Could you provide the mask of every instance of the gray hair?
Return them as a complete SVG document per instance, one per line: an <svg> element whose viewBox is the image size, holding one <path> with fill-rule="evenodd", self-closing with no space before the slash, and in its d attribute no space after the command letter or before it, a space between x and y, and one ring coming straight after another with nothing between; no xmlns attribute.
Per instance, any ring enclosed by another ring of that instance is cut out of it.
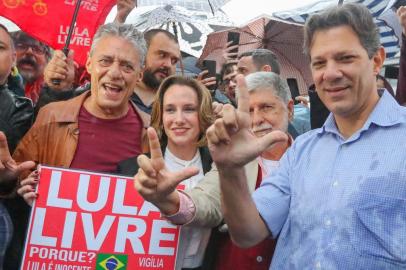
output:
<svg viewBox="0 0 406 270"><path fill-rule="evenodd" d="M312 15L306 22L304 29L304 53L308 56L310 56L310 51L312 44L314 35L317 31L326 30L340 26L350 26L357 35L361 44L367 52L369 59L373 57L380 47L380 42L379 31L368 8L360 4L350 3L339 6L335 6L320 13Z"/></svg>
<svg viewBox="0 0 406 270"><path fill-rule="evenodd" d="M239 57L240 60L243 57L252 56L252 59L254 64L259 71L263 66L268 65L271 67L273 73L280 74L280 66L276 56L271 50L259 48L260 49L256 49L242 53Z"/></svg>
<svg viewBox="0 0 406 270"><path fill-rule="evenodd" d="M273 94L277 96L287 105L291 99L291 95L289 87L286 81L277 74L273 72L268 72L260 71L262 72L257 72L249 74L245 77L248 89L249 92L254 91L260 89L268 89L273 92Z"/></svg>
<svg viewBox="0 0 406 270"><path fill-rule="evenodd" d="M103 37L110 36L120 37L126 40L132 44L138 50L140 59L140 65L143 66L145 59L147 49L146 48L146 43L144 39L143 34L136 29L134 25L130 24L123 24L109 23L99 27L93 39L90 51L91 56L96 47L98 43Z"/></svg>

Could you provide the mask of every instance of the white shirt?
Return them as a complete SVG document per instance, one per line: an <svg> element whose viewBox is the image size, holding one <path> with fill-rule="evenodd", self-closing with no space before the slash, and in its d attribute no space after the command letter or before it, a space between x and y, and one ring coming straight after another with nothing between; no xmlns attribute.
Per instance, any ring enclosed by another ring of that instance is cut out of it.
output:
<svg viewBox="0 0 406 270"><path fill-rule="evenodd" d="M178 254L176 260L176 269L187 268L195 268L201 266L204 256L204 252L209 240L211 229L207 228L183 226L180 231L178 250ZM189 161L182 160L173 155L167 147L164 156L166 166L169 171L174 172L179 171L185 168L193 166L199 168L199 173L191 178L185 180L180 184L185 185L185 190L193 189L204 177L202 162L199 150L197 151L194 157Z"/></svg>

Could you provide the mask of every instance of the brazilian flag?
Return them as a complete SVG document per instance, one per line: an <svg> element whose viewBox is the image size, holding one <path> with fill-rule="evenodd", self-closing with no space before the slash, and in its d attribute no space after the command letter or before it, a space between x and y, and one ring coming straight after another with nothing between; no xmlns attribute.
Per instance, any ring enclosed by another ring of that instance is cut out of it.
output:
<svg viewBox="0 0 406 270"><path fill-rule="evenodd" d="M96 270L126 270L127 268L127 262L128 260L127 255L109 254L99 254L97 255L96 266Z"/></svg>

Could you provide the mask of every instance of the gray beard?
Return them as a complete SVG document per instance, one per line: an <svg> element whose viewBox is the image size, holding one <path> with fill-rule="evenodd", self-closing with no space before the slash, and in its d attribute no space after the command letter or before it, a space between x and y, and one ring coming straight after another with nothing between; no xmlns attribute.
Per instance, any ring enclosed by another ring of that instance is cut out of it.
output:
<svg viewBox="0 0 406 270"><path fill-rule="evenodd" d="M39 78L32 72L19 71L19 72L23 79L24 83L32 83Z"/></svg>

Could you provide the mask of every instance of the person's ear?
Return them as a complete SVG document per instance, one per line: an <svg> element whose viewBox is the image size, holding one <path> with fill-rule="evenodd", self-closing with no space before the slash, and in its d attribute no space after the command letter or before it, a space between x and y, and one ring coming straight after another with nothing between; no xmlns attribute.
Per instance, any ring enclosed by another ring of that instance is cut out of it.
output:
<svg viewBox="0 0 406 270"><path fill-rule="evenodd" d="M87 72L90 74L91 74L92 70L92 68L91 57L89 56L86 61L86 64L85 64Z"/></svg>
<svg viewBox="0 0 406 270"><path fill-rule="evenodd" d="M292 121L294 117L294 101L291 99L290 99L287 105L288 111L289 122L290 121Z"/></svg>
<svg viewBox="0 0 406 270"><path fill-rule="evenodd" d="M373 62L373 71L375 76L378 75L381 69L386 58L386 54L384 49L385 48L381 46L378 50L374 55L372 58Z"/></svg>
<svg viewBox="0 0 406 270"><path fill-rule="evenodd" d="M264 65L261 69L261 71L270 72L272 71L272 67L269 65Z"/></svg>

